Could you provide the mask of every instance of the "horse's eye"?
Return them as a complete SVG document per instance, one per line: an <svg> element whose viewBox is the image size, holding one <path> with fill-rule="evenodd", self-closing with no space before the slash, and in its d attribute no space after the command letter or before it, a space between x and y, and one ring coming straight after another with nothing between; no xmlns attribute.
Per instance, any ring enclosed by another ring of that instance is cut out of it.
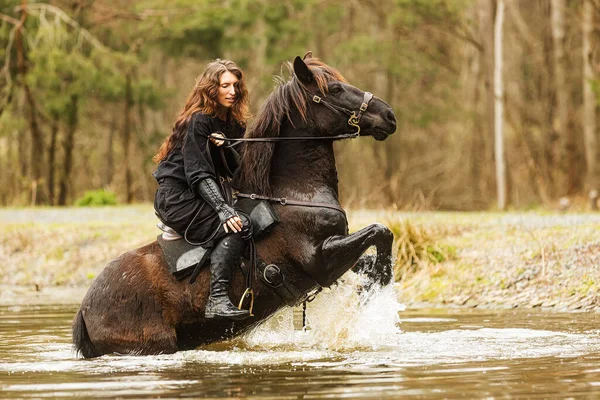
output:
<svg viewBox="0 0 600 400"><path fill-rule="evenodd" d="M330 86L329 92L333 94L336 94L341 92L342 90L341 86L336 85L331 87Z"/></svg>

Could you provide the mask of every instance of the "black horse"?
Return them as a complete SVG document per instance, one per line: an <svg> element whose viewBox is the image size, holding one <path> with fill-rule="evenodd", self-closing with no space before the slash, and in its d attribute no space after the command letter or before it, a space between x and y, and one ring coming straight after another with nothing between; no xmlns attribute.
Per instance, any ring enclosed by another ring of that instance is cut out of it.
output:
<svg viewBox="0 0 600 400"><path fill-rule="evenodd" d="M351 268L371 278L371 282L386 286L392 279L392 232L382 224L374 224L349 235L346 217L338 202L338 182L333 147L333 140L355 136L358 130L362 136L370 135L381 142L396 130L396 120L390 106L381 100L348 84L337 71L309 54L303 59L297 57L293 64L293 76L288 82L281 82L263 105L245 138L255 140L244 142L240 167L233 182L242 194L253 194L278 199L275 208L280 220L273 230L256 243L261 278L254 279L254 316L242 321L205 319L203 313L209 290L209 270L204 268L193 285L186 280L179 281L169 272L160 247L156 242L126 253L108 264L91 285L73 322L73 338L75 349L87 358L110 353L151 354L171 353L239 335L286 305L298 304L317 288L329 286ZM245 287L243 271L236 271L230 293L233 300L242 298ZM377 248L376 260L363 254L371 245Z"/></svg>

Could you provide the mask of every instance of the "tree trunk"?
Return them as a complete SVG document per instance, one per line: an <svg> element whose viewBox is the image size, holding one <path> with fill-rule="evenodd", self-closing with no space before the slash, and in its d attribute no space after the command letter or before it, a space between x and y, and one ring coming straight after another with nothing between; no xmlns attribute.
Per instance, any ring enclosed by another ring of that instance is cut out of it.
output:
<svg viewBox="0 0 600 400"><path fill-rule="evenodd" d="M559 196L567 193L572 183L571 178L571 159L573 149L571 147L571 136L569 132L568 111L569 106L568 93L568 88L566 80L566 59L564 42L565 36L565 24L564 20L565 6L565 0L551 0L551 21L553 45L554 83L556 92L558 124L558 132L559 138L558 145L554 152L556 160L559 160L558 164L560 167L560 183L564 183L565 173L566 175L566 187L561 187L558 192Z"/></svg>
<svg viewBox="0 0 600 400"><path fill-rule="evenodd" d="M19 26L15 33L15 43L17 54L17 67L20 78L20 85L23 87L27 104L26 113L29 125L31 137L29 178L32 184L31 186L33 191L31 195L34 205L40 203L42 199L42 189L43 185L42 178L42 169L44 161L43 152L44 143L43 142L43 136L38 121L38 115L33 95L26 81L27 67L25 48L23 41L22 27L23 27L27 18L27 0L22 0L22 13Z"/></svg>
<svg viewBox="0 0 600 400"><path fill-rule="evenodd" d="M250 92L250 96L251 104L259 104L259 99L258 95L264 88L264 84L265 82L260 71L265 71L267 64L266 60L269 42L267 21L263 18L259 18L254 21L254 24L252 34L256 41L256 45L251 49L252 53L250 57L249 68L253 73L246 76L248 88L261 88L258 90L254 90ZM269 6L264 0L254 1L254 5L264 13Z"/></svg>
<svg viewBox="0 0 600 400"><path fill-rule="evenodd" d="M126 75L125 100L124 115L123 138L123 152L125 176L125 183L126 203L130 204L133 200L133 187L131 167L130 156L130 152L132 120L133 105L132 82L132 73L130 70Z"/></svg>
<svg viewBox="0 0 600 400"><path fill-rule="evenodd" d="M75 137L75 133L78 125L78 96L72 94L71 101L68 112L68 118L66 134L63 142L64 162L59 187L59 194L58 205L62 206L66 205L69 193L73 159L73 153Z"/></svg>
<svg viewBox="0 0 600 400"><path fill-rule="evenodd" d="M494 0L480 0L480 12L479 19L481 27L488 27L482 31L482 39L483 47L482 60L485 89L485 105L486 133L482 136L483 148L482 150L485 155L485 165L493 165L494 156L492 143L493 141L495 121L494 82L494 16ZM487 168L481 172L485 179L484 183L487 194L492 191L493 180L491 168Z"/></svg>
<svg viewBox="0 0 600 400"><path fill-rule="evenodd" d="M117 128L116 119L113 118L110 126L106 141L105 150L105 158L104 156L106 166L103 171L102 180L102 184L105 189L109 187L112 181L114 170L114 159L113 148L114 134Z"/></svg>
<svg viewBox="0 0 600 400"><path fill-rule="evenodd" d="M582 19L583 37L583 85L583 126L585 146L585 154L587 175L586 178L586 185L588 190L599 190L598 151L598 144L596 122L596 98L592 88L592 81L595 79L592 65L593 61L593 52L594 18L595 8L593 0L584 0Z"/></svg>
<svg viewBox="0 0 600 400"><path fill-rule="evenodd" d="M496 179L498 207L501 210L505 210L507 205L506 197L506 170L504 152L503 123L503 93L502 70L502 31L504 19L504 0L497 0L497 9L494 30L494 40L495 59L494 82L495 106L495 124L494 129L495 145Z"/></svg>
<svg viewBox="0 0 600 400"><path fill-rule="evenodd" d="M52 123L50 143L48 151L48 194L49 198L48 200L50 205L54 205L55 201L55 175L56 145L57 141L59 126L59 116L54 114Z"/></svg>
<svg viewBox="0 0 600 400"><path fill-rule="evenodd" d="M556 152L559 140L559 136L553 124L556 107L554 78L555 74L555 66L553 60L553 48L550 4L545 0L539 0L539 5L541 13L545 18L541 20L544 25L543 30L543 57L544 63L547 67L548 75L542 74L540 81L539 79L542 106L540 115L542 123L541 125L542 131L544 157L542 158L543 174L546 185L549 198L555 197L557 192L557 177L558 173L557 168L558 162Z"/></svg>
<svg viewBox="0 0 600 400"><path fill-rule="evenodd" d="M473 110L473 117L470 144L471 161L470 170L471 192L473 207L480 208L484 202L484 196L482 190L482 184L485 177L484 171L486 163L486 142L485 138L489 131L486 116L486 110L489 110L486 77L488 65L486 56L491 57L488 40L492 25L489 24L490 8L490 0L477 0L474 19L478 21L477 26L478 41L483 44L482 48L472 49L474 53L470 62L470 77L469 82L473 82L471 91L472 95L471 109Z"/></svg>

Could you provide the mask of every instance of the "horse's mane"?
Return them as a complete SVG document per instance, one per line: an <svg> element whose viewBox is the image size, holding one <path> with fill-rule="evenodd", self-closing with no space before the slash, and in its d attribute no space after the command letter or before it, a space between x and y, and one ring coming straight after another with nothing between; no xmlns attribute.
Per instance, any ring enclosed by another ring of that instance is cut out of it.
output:
<svg viewBox="0 0 600 400"><path fill-rule="evenodd" d="M303 122L307 122L307 94L298 78L294 75L292 63L285 63L290 72L291 76L287 81L280 76L275 76L274 80L277 84L275 89L264 102L252 124L246 131L244 138L258 138L279 137L282 124L285 117L291 122L291 111L297 109ZM271 142L244 142L240 167L233 186L243 187L256 194L271 195L270 178L271 161L275 144ZM304 61L313 74L317 85L322 94L327 93L327 83L331 81L346 81L344 77L334 68L327 65L316 58L308 58Z"/></svg>

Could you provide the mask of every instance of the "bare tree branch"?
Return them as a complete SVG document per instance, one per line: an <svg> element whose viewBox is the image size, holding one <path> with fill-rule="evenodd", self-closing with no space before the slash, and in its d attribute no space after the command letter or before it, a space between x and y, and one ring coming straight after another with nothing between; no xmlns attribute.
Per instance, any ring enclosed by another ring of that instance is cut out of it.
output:
<svg viewBox="0 0 600 400"><path fill-rule="evenodd" d="M61 9L53 5L41 3L32 3L27 6L27 12L36 11L39 13L45 12L49 12L53 13L65 23L79 31L79 34L94 47L99 50L110 52L110 49L105 46L94 36L86 29L74 20ZM18 12L22 12L25 8L23 6L19 6L14 9Z"/></svg>
<svg viewBox="0 0 600 400"><path fill-rule="evenodd" d="M18 25L19 24L19 20L16 19L5 14L0 13L0 20L10 23L14 25Z"/></svg>
<svg viewBox="0 0 600 400"><path fill-rule="evenodd" d="M510 0L506 2L506 6L507 11L515 25L517 31L529 48L535 48L538 41L536 39L531 33L531 32L521 13L518 9L518 4L514 4L514 0Z"/></svg>
<svg viewBox="0 0 600 400"><path fill-rule="evenodd" d="M16 26L10 31L9 36L8 44L5 50L5 52L6 56L4 65L1 72L6 75L7 84L10 85L12 82L10 75L9 68L11 56L11 52L14 41L15 33L18 28L19 30L19 25Z"/></svg>

